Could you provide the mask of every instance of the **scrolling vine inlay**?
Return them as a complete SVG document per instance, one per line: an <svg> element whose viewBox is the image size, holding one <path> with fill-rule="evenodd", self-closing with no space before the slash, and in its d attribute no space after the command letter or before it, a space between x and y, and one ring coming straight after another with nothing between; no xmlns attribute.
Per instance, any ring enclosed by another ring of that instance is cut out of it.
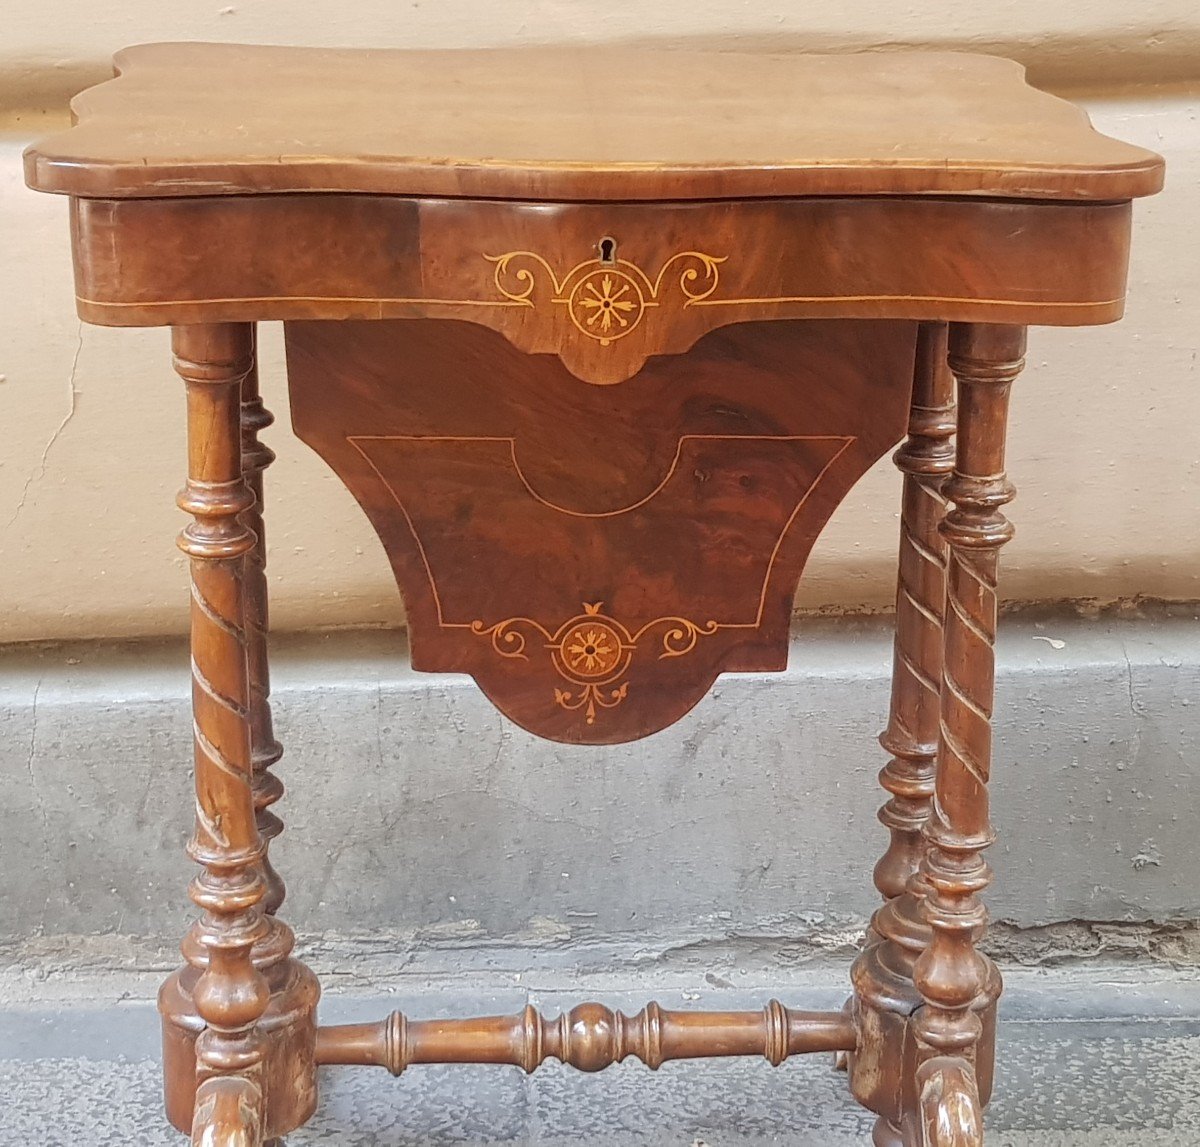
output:
<svg viewBox="0 0 1200 1147"><path fill-rule="evenodd" d="M528 642L521 628L527 627L543 640L556 671L574 688L554 687L554 702L565 710L583 710L587 725L594 724L598 709L613 709L628 697L629 681L622 681L638 648L639 641L656 628L663 627L659 660L686 655L694 649L700 636L713 634L722 626L711 620L698 624L684 617L662 617L646 623L633 633L613 617L601 613L603 602L583 603L583 613L570 618L553 633L536 620L526 617L511 618L487 627L482 621L472 622L471 631L491 638L494 650L503 657L527 660Z"/></svg>
<svg viewBox="0 0 1200 1147"><path fill-rule="evenodd" d="M646 310L660 305L660 292L669 269L682 261L691 260L679 273L678 287L685 299L684 307L700 304L718 289L719 265L727 259L694 250L680 251L665 261L653 279L634 262L619 258L586 260L573 266L561 280L547 259L534 251L520 250L486 258L495 265L494 280L497 291L510 303L535 308L536 273L527 263L544 270L553 288L552 303L564 306L575 328L604 347L632 332L641 322Z"/></svg>

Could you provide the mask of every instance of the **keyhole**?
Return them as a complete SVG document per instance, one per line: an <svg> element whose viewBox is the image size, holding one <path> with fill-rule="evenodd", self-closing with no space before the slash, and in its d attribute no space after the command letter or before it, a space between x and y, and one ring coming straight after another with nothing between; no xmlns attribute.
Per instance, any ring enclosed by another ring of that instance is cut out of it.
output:
<svg viewBox="0 0 1200 1147"><path fill-rule="evenodd" d="M611 237L605 237L600 240L598 245L600 256L600 262L607 264L613 264L616 260L616 240Z"/></svg>

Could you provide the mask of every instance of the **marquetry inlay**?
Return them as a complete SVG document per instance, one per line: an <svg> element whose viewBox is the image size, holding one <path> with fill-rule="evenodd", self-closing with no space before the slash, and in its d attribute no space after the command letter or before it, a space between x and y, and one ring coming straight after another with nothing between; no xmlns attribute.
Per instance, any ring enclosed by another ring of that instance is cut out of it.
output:
<svg viewBox="0 0 1200 1147"><path fill-rule="evenodd" d="M495 651L502 657L529 660L531 640L546 651L557 673L573 688L554 687L555 704L567 710L582 710L588 726L595 723L598 709L613 709L628 697L629 683L622 680L639 648L639 642L658 630L657 655L659 660L687 655L695 648L700 636L713 634L722 626L712 619L699 624L684 617L658 617L632 632L616 619L601 612L603 603L583 603L583 612L560 625L553 633L533 618L515 617L487 626L481 621L472 622L471 631L490 638Z"/></svg>
<svg viewBox="0 0 1200 1147"><path fill-rule="evenodd" d="M552 289L550 303L564 307L575 328L604 347L631 333L641 322L646 311L659 306L664 283L673 267L679 272L675 285L683 297L685 307L700 303L717 291L720 264L727 259L695 250L680 251L663 262L653 278L637 264L624 258L607 261L602 258L581 261L560 277L548 260L534 251L520 250L486 258L495 265L494 281L497 292L508 302L532 308L539 306L538 275L544 273Z"/></svg>

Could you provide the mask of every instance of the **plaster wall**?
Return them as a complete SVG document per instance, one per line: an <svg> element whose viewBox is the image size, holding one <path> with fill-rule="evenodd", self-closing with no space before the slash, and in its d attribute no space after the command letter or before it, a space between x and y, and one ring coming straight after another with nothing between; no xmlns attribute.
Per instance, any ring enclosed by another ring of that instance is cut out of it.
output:
<svg viewBox="0 0 1200 1147"><path fill-rule="evenodd" d="M179 38L330 44L439 46L613 40L787 50L930 44L1005 52L1027 61L1036 80L1081 98L1101 130L1162 151L1169 161L1165 194L1137 205L1128 315L1116 327L1032 332L1028 369L1015 396L1010 469L1021 493L1012 511L1019 535L1006 552L1005 592L1016 599L1200 597L1200 532L1195 529L1200 459L1200 399L1196 363L1200 335L1200 8L1182 0L1142 4L1132 13L1118 2L1052 6L1021 0L985 6L918 1L902 13L856 6L611 1L602 7L565 0L364 3L331 17L322 3L270 4L133 0L81 21L69 0L20 1L5 12L0 52L0 414L5 439L0 472L0 641L169 634L185 626L185 571L171 540L183 521L172 500L183 473L183 390L169 369L166 332L85 328L74 318L65 201L25 189L18 156L28 140L63 125L68 94L106 74L109 51L127 42ZM268 437L280 457L270 476L271 577L277 629L398 624L404 617L381 548L348 493L288 431L279 329L264 328L264 391L281 420ZM899 483L886 459L851 494L819 543L797 598L801 609L885 608L891 597Z"/></svg>

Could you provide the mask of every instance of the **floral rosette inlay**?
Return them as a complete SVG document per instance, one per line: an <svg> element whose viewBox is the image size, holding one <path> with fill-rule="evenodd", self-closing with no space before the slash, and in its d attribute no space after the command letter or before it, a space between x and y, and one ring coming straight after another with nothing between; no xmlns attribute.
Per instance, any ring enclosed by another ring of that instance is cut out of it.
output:
<svg viewBox="0 0 1200 1147"><path fill-rule="evenodd" d="M534 619L518 617L487 625L478 619L471 624L472 632L489 638L496 653L505 658L530 660L531 642L540 638L539 644L547 651L558 674L572 687L554 689L554 703L567 710L581 710L588 725L594 724L599 710L617 707L628 695L629 683L621 680L628 670L643 638L656 628L663 628L658 659L682 656L693 650L700 636L711 635L721 627L712 620L699 625L690 620L674 616L657 618L633 632L601 610L603 603L583 603L583 613L567 620L553 632Z"/></svg>

